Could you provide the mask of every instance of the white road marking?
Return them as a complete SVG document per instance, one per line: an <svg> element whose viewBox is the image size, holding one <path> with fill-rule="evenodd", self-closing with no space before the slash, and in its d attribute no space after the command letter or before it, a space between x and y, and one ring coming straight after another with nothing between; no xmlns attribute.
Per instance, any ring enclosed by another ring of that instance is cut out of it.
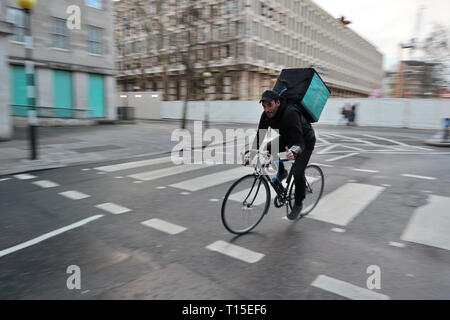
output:
<svg viewBox="0 0 450 320"><path fill-rule="evenodd" d="M106 174L106 172L97 172L97 174L102 175Z"/></svg>
<svg viewBox="0 0 450 320"><path fill-rule="evenodd" d="M345 233L346 231L345 229L337 228L332 228L331 231L339 233Z"/></svg>
<svg viewBox="0 0 450 320"><path fill-rule="evenodd" d="M20 180L27 180L36 178L37 177L29 174L17 174L19 175L14 175L14 177Z"/></svg>
<svg viewBox="0 0 450 320"><path fill-rule="evenodd" d="M127 176L135 179L144 181L148 181L157 179L174 175L184 173L210 167L212 166L208 164L189 164L187 165L182 165L156 170L139 173Z"/></svg>
<svg viewBox="0 0 450 320"><path fill-rule="evenodd" d="M349 183L328 194L319 202L317 206L307 217L317 220L335 224L341 226L345 226L349 223L373 201L378 197L385 188L378 186L363 184Z"/></svg>
<svg viewBox="0 0 450 320"><path fill-rule="evenodd" d="M219 240L207 246L206 248L240 260L249 263L255 263L261 260L265 255L257 252L252 251L242 247L231 244L221 240Z"/></svg>
<svg viewBox="0 0 450 320"><path fill-rule="evenodd" d="M369 145L374 146L380 146L380 145L373 143L369 141L364 140L356 138L350 137L334 134L329 134L339 138L344 139L348 139L352 141L358 142Z"/></svg>
<svg viewBox="0 0 450 320"><path fill-rule="evenodd" d="M0 182L4 181L11 180L11 178L2 178L4 179L0 179Z"/></svg>
<svg viewBox="0 0 450 320"><path fill-rule="evenodd" d="M86 195L86 194L76 191L75 191L71 190L73 191L69 191L58 193L61 195L73 200L78 200L90 197L90 195Z"/></svg>
<svg viewBox="0 0 450 320"><path fill-rule="evenodd" d="M135 181L132 183L138 184L143 183L143 181Z"/></svg>
<svg viewBox="0 0 450 320"><path fill-rule="evenodd" d="M124 177L122 176L117 176L114 178L118 179L122 179Z"/></svg>
<svg viewBox="0 0 450 320"><path fill-rule="evenodd" d="M385 187L389 187L392 185L388 184L381 184L381 186Z"/></svg>
<svg viewBox="0 0 450 320"><path fill-rule="evenodd" d="M335 166L331 165L316 163L311 163L311 165L316 165L320 167L327 167L331 168Z"/></svg>
<svg viewBox="0 0 450 320"><path fill-rule="evenodd" d="M396 242L391 241L390 243L389 241L389 245L400 248L404 248L406 245L402 243Z"/></svg>
<svg viewBox="0 0 450 320"><path fill-rule="evenodd" d="M171 162L171 157L165 157L161 158L147 160L137 161L122 163L114 165L105 166L93 168L97 170L108 172L114 172L123 170L136 168L146 166Z"/></svg>
<svg viewBox="0 0 450 320"><path fill-rule="evenodd" d="M172 235L180 233L186 230L187 230L187 228L171 223L168 222L160 219L155 218L140 223L144 225Z"/></svg>
<svg viewBox="0 0 450 320"><path fill-rule="evenodd" d="M361 172L373 173L377 173L381 172L377 170L361 169L357 169L355 168L351 170Z"/></svg>
<svg viewBox="0 0 450 320"><path fill-rule="evenodd" d="M210 202L218 202L221 200L217 199L212 198L214 199L209 199Z"/></svg>
<svg viewBox="0 0 450 320"><path fill-rule="evenodd" d="M340 144L332 144L330 145L325 148L318 151L317 154L324 154L329 153L329 151L337 147Z"/></svg>
<svg viewBox="0 0 450 320"><path fill-rule="evenodd" d="M360 154L358 153L351 153L349 154L345 154L347 155L339 156L331 159L325 160L329 162L335 161L349 157L354 156Z"/></svg>
<svg viewBox="0 0 450 320"><path fill-rule="evenodd" d="M402 174L402 176L407 177L415 178L419 179L430 180L436 180L436 178L434 177L423 176L417 175L406 174Z"/></svg>
<svg viewBox="0 0 450 320"><path fill-rule="evenodd" d="M51 181L45 180L40 180L32 183L40 187L45 188L50 188L57 187L60 185Z"/></svg>
<svg viewBox="0 0 450 320"><path fill-rule="evenodd" d="M0 258L6 255L17 251L31 246L41 242L45 240L60 234L73 229L84 225L90 222L99 219L105 215L97 215L84 219L80 221L59 229L53 231L23 243L7 249L0 251Z"/></svg>
<svg viewBox="0 0 450 320"><path fill-rule="evenodd" d="M188 195L191 193L189 192L180 192L181 195Z"/></svg>
<svg viewBox="0 0 450 320"><path fill-rule="evenodd" d="M418 243L443 249L450 250L450 198L434 195L430 195L428 204L416 209L401 237L401 240Z"/></svg>
<svg viewBox="0 0 450 320"><path fill-rule="evenodd" d="M178 183L170 185L172 187L189 191L196 191L204 189L221 184L231 181L235 180L247 174L252 173L254 169L249 167L240 167L216 173L203 176Z"/></svg>
<svg viewBox="0 0 450 320"><path fill-rule="evenodd" d="M416 148L422 150L429 151L433 151L433 149L432 149L421 147L410 145L394 140L380 137L369 135L363 135L372 138L373 138L386 141L402 146L404 146L412 148Z"/></svg>
<svg viewBox="0 0 450 320"><path fill-rule="evenodd" d="M155 188L159 190L160 190L168 188L165 186L159 186Z"/></svg>
<svg viewBox="0 0 450 320"><path fill-rule="evenodd" d="M320 275L310 284L313 286L332 293L354 300L388 300L391 298L388 296L380 293L364 288L359 287L347 282L342 281L325 275Z"/></svg>
<svg viewBox="0 0 450 320"><path fill-rule="evenodd" d="M120 214L132 211L132 210L121 206L113 203L104 203L102 204L94 206L96 207L103 210L113 214Z"/></svg>
<svg viewBox="0 0 450 320"><path fill-rule="evenodd" d="M84 171L89 171L92 169L88 168L85 168L80 170Z"/></svg>

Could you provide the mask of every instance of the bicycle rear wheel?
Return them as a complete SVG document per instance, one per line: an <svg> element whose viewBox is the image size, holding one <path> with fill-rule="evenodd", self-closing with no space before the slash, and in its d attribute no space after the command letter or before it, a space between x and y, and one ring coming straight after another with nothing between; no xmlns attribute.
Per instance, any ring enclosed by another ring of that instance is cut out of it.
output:
<svg viewBox="0 0 450 320"><path fill-rule="evenodd" d="M235 234L243 234L248 232L257 226L269 209L270 201L270 190L267 181L261 176L251 174L243 177L236 181L229 189L226 194L222 204L221 215L223 224L228 231Z"/></svg>
<svg viewBox="0 0 450 320"><path fill-rule="evenodd" d="M319 201L322 195L324 187L324 176L322 171L320 167L316 165L308 165L305 170L305 198L303 202L303 208L301 213L302 217L308 214L315 208ZM289 189L289 203L291 211L295 201L295 185L293 180Z"/></svg>

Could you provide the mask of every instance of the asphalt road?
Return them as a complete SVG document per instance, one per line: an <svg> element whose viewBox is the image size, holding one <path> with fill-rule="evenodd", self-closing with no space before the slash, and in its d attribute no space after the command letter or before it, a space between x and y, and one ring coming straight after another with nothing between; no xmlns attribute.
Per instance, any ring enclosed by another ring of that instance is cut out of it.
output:
<svg viewBox="0 0 450 320"><path fill-rule="evenodd" d="M325 173L325 190L318 207L307 218L294 222L284 219L286 212L271 205L269 213L251 233L238 237L227 232L220 221L221 201L230 185L241 175L242 166L221 164L194 168L176 166L163 155L33 172L26 176L0 176L0 299L291 299L295 300L328 299L450 299L450 209L450 191L449 150L423 145L423 131L322 127L316 130L318 137L316 149L310 162L319 164ZM80 288L69 289L76 274L67 272L69 266L78 266L80 271ZM59 193L77 191L69 196L89 196L75 201ZM131 167L128 162L161 159ZM121 213L111 213L118 204ZM223 244L223 248L214 250L209 248Z"/></svg>

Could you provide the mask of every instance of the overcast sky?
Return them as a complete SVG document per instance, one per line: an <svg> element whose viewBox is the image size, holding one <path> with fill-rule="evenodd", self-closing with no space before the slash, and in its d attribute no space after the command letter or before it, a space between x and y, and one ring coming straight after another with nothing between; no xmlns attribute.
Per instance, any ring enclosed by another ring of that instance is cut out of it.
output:
<svg viewBox="0 0 450 320"><path fill-rule="evenodd" d="M421 29L418 35L419 41L427 36L431 30L435 21L445 26L450 34L450 0L336 0L312 0L333 16L338 17L342 15L353 23L349 27L373 44L384 56L384 69L392 68L397 63L398 47L399 42L406 42L413 37L417 18L418 9L422 4L425 8L422 14L421 25ZM404 50L404 56L408 57L408 50Z"/></svg>

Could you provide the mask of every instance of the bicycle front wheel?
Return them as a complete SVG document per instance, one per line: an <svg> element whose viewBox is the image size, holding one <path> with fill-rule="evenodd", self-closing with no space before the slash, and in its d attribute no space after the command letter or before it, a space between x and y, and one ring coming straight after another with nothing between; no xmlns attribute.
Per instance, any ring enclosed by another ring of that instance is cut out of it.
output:
<svg viewBox="0 0 450 320"><path fill-rule="evenodd" d="M226 194L222 204L221 215L223 224L228 231L235 234L243 234L248 232L257 226L269 209L270 203L270 190L267 181L261 176L251 174L243 177L236 181L229 189Z"/></svg>
<svg viewBox="0 0 450 320"><path fill-rule="evenodd" d="M308 165L305 170L305 198L303 202L303 208L301 213L302 217L308 214L315 208L319 201L322 195L324 187L324 176L322 171L320 167L316 165ZM295 185L292 180L292 183L289 189L289 203L291 211L295 201Z"/></svg>

